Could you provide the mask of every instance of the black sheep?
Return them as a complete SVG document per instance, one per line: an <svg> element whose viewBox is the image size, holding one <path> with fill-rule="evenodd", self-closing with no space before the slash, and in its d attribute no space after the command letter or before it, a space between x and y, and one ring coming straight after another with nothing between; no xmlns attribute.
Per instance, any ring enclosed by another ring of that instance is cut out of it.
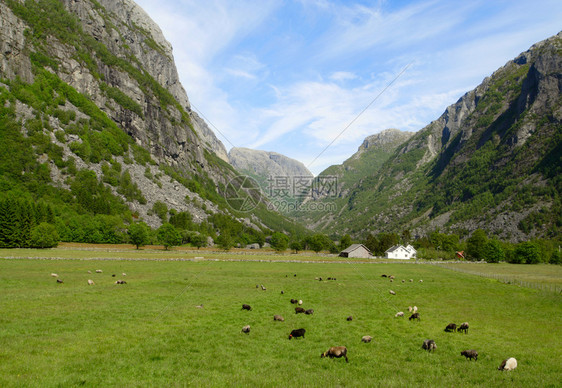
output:
<svg viewBox="0 0 562 388"><path fill-rule="evenodd" d="M243 304L242 307L243 310L247 310L250 311L252 309L250 305L246 304Z"/></svg>
<svg viewBox="0 0 562 388"><path fill-rule="evenodd" d="M295 314L304 313L305 313L305 309L301 307L296 307L295 310Z"/></svg>
<svg viewBox="0 0 562 388"><path fill-rule="evenodd" d="M434 351L437 347L434 340L431 340L427 339L426 341L425 339L422 345L422 348L429 351L429 352Z"/></svg>
<svg viewBox="0 0 562 388"><path fill-rule="evenodd" d="M456 332L457 328L457 325L455 323L452 323L448 324L444 331L447 332Z"/></svg>
<svg viewBox="0 0 562 388"><path fill-rule="evenodd" d="M458 332L464 332L466 334L468 333L469 325L467 322L463 322L458 329Z"/></svg>
<svg viewBox="0 0 562 388"><path fill-rule="evenodd" d="M468 360L475 359L473 360L477 361L478 353L476 350L471 349L469 350L465 350L461 352L461 355L465 356Z"/></svg>
<svg viewBox="0 0 562 388"><path fill-rule="evenodd" d="M289 336L289 340L293 338L297 338L300 337L304 338L306 330L303 328L299 329L292 330Z"/></svg>
<svg viewBox="0 0 562 388"><path fill-rule="evenodd" d="M313 309L309 309L304 312L306 315L311 315L315 312L314 311Z"/></svg>
<svg viewBox="0 0 562 388"><path fill-rule="evenodd" d="M299 301L295 299L291 299L290 302L292 304L297 304L298 302Z"/></svg>
<svg viewBox="0 0 562 388"><path fill-rule="evenodd" d="M415 312L417 313L413 313L409 318L409 320L416 320L416 318L419 322L420 321L420 317L419 313Z"/></svg>

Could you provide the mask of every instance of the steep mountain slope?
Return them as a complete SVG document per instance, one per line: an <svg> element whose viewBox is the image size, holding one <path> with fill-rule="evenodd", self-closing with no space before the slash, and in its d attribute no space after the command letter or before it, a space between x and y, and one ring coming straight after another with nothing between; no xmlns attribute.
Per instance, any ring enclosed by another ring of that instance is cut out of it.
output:
<svg viewBox="0 0 562 388"><path fill-rule="evenodd" d="M62 0L1 0L0 5L0 50L0 94L3 112L0 116L3 142L0 158L0 193L18 192L34 201L44 200L56 207L60 222L68 224L72 214L98 214L121 218L126 222L140 218L155 227L168 217L154 210L164 204L171 213L187 212L197 225L219 213L234 218L247 226L258 230L293 228L292 224L268 211L261 202L252 215L240 213L228 206L225 198L240 195L227 184L238 174L227 162L226 150L201 118L192 111L185 91L179 81L170 46L155 23L132 0ZM220 229L209 225L208 231Z"/></svg>
<svg viewBox="0 0 562 388"><path fill-rule="evenodd" d="M325 213L313 221L317 229L338 234L349 233L360 238L371 232L411 230L412 235L421 235L436 228L465 235L479 227L501 238L516 241L535 236L559 236L562 228L561 192L562 188L562 96L562 32L555 36L537 44L497 71L447 109L441 117L424 128L397 149L381 168L363 176L351 191L340 190L338 200L346 204L338 208L338 217Z"/></svg>

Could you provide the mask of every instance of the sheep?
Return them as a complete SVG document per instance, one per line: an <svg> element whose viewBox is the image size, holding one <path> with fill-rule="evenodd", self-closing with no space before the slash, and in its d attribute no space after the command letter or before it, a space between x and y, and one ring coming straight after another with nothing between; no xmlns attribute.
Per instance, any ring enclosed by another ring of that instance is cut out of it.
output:
<svg viewBox="0 0 562 388"><path fill-rule="evenodd" d="M347 319L347 321L352 321L353 319L353 317L352 316L348 316Z"/></svg>
<svg viewBox="0 0 562 388"><path fill-rule="evenodd" d="M242 307L243 310L247 310L248 311L252 310L251 306L247 304L243 304Z"/></svg>
<svg viewBox="0 0 562 388"><path fill-rule="evenodd" d="M293 338L297 338L300 337L305 338L305 334L306 330L303 328L300 329L292 330L289 336L289 340Z"/></svg>
<svg viewBox="0 0 562 388"><path fill-rule="evenodd" d="M277 321L284 322L284 318L280 315L274 315L274 321Z"/></svg>
<svg viewBox="0 0 562 388"><path fill-rule="evenodd" d="M517 361L514 357L507 359L502 361L501 365L498 368L498 370L505 370L509 371L514 370L517 366Z"/></svg>
<svg viewBox="0 0 562 388"><path fill-rule="evenodd" d="M425 339L422 345L422 348L429 351L429 352L434 351L437 347L434 340Z"/></svg>
<svg viewBox="0 0 562 388"><path fill-rule="evenodd" d="M418 281L421 283L424 281L421 279Z"/></svg>
<svg viewBox="0 0 562 388"><path fill-rule="evenodd" d="M405 280L401 280L402 283L405 283Z"/></svg>
<svg viewBox="0 0 562 388"><path fill-rule="evenodd" d="M337 346L335 347L330 347L328 350L321 354L321 358L327 357L334 358L339 358L344 357L347 363L348 361L347 352L347 348L344 346Z"/></svg>
<svg viewBox="0 0 562 388"><path fill-rule="evenodd" d="M411 314L412 310L412 306L409 306L408 309L408 310Z"/></svg>
<svg viewBox="0 0 562 388"><path fill-rule="evenodd" d="M396 278L394 277L396 276L392 275L388 277L392 280Z"/></svg>
<svg viewBox="0 0 562 388"><path fill-rule="evenodd" d="M412 311L413 313L417 313L418 309L417 306L413 306Z"/></svg>
<svg viewBox="0 0 562 388"><path fill-rule="evenodd" d="M260 287L259 286L257 283L255 287L256 289Z"/></svg>
<svg viewBox="0 0 562 388"><path fill-rule="evenodd" d="M112 274L112 277L116 277L116 274Z"/></svg>
<svg viewBox="0 0 562 388"><path fill-rule="evenodd" d="M299 300L298 303L299 306L303 304L303 301L301 300Z"/></svg>
<svg viewBox="0 0 562 388"><path fill-rule="evenodd" d="M468 322L465 322L461 324L457 331L460 332L464 332L466 335L468 332L469 326Z"/></svg>
<svg viewBox="0 0 562 388"><path fill-rule="evenodd" d="M381 277L385 278L388 276L386 274L382 274Z"/></svg>
<svg viewBox="0 0 562 388"><path fill-rule="evenodd" d="M49 276L54 277L58 277L58 274L54 273L50 273L52 274Z"/></svg>
<svg viewBox="0 0 562 388"><path fill-rule="evenodd" d="M88 285L95 285L94 281L90 279L88 279Z"/></svg>
<svg viewBox="0 0 562 388"><path fill-rule="evenodd" d="M404 312L400 312L402 311L398 312L395 314L395 317L404 317Z"/></svg>
<svg viewBox="0 0 562 388"><path fill-rule="evenodd" d="M267 288L263 285L261 285L261 289L265 291L266 289Z"/></svg>
<svg viewBox="0 0 562 388"><path fill-rule="evenodd" d="M419 322L420 321L420 317L419 313L415 312L417 313L413 313L409 318L409 320L416 320L416 318Z"/></svg>
<svg viewBox="0 0 562 388"><path fill-rule="evenodd" d="M456 332L457 328L457 325L454 323L449 323L444 330L446 332Z"/></svg>
<svg viewBox="0 0 562 388"><path fill-rule="evenodd" d="M249 334L250 332L250 325L247 325L243 327L241 331L244 333Z"/></svg>
<svg viewBox="0 0 562 388"><path fill-rule="evenodd" d="M372 336L366 335L367 336L363 336L361 340L364 343L370 343L372 340Z"/></svg>
<svg viewBox="0 0 562 388"><path fill-rule="evenodd" d="M295 299L291 299L290 302L292 304L297 304L298 302L299 301Z"/></svg>
<svg viewBox="0 0 562 388"><path fill-rule="evenodd" d="M461 355L466 357L466 359L470 360L474 359L476 362L478 357L478 352L475 350L471 349L469 350L465 350L461 352Z"/></svg>
<svg viewBox="0 0 562 388"><path fill-rule="evenodd" d="M117 284L126 284L126 281L122 280L118 280L114 283Z"/></svg>
<svg viewBox="0 0 562 388"><path fill-rule="evenodd" d="M282 296L284 293L284 291L282 289L280 293L281 293Z"/></svg>
<svg viewBox="0 0 562 388"><path fill-rule="evenodd" d="M390 278L390 282L393 282L395 280L391 279Z"/></svg>
<svg viewBox="0 0 562 388"><path fill-rule="evenodd" d="M88 274L92 274L92 273L89 269L87 272Z"/></svg>
<svg viewBox="0 0 562 388"><path fill-rule="evenodd" d="M123 276L127 276L127 274L123 272L122 275Z"/></svg>
<svg viewBox="0 0 562 388"><path fill-rule="evenodd" d="M202 304L195 306L196 308L203 309L204 308L203 304Z"/></svg>
<svg viewBox="0 0 562 388"><path fill-rule="evenodd" d="M413 279L409 279L409 282L413 282L414 280Z"/></svg>
<svg viewBox="0 0 562 388"><path fill-rule="evenodd" d="M64 283L63 280L57 278L56 281L56 282L60 284Z"/></svg>
<svg viewBox="0 0 562 388"><path fill-rule="evenodd" d="M307 309L309 310L305 310L305 314L307 315L311 315L314 314L314 309Z"/></svg>
<svg viewBox="0 0 562 388"><path fill-rule="evenodd" d="M296 307L295 310L295 314L304 313L305 313L305 309L301 307Z"/></svg>
<svg viewBox="0 0 562 388"><path fill-rule="evenodd" d="M98 273L100 273L104 272L100 269L99 269L94 272Z"/></svg>
<svg viewBox="0 0 562 388"><path fill-rule="evenodd" d="M389 290L389 293L392 295L396 295L395 291L391 290Z"/></svg>

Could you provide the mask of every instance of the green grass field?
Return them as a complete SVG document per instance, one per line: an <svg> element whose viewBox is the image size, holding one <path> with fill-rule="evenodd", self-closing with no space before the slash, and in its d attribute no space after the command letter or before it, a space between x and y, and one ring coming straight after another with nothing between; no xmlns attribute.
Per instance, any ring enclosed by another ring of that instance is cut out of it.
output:
<svg viewBox="0 0 562 388"><path fill-rule="evenodd" d="M452 271L431 265L399 264L355 264L232 262L222 261L39 260L0 259L0 387L44 386L62 386L366 386L405 387L410 386L553 387L562 385L561 295L501 283L496 280ZM349 360L320 358L320 353L337 344L347 346ZM470 322L469 334L446 333L442 330L449 322L461 323ZM501 372L496 369L504 358L516 357L519 367L513 372ZM314 315L295 314L290 298L303 299L303 307L315 309ZM464 349L476 349L479 353L478 362L468 361L459 354ZM407 318L409 305L419 307L421 322L410 322ZM438 348L432 355L421 349L423 339L434 339ZM289 331L303 327L307 338L288 340ZM364 345L360 340L363 335L373 335L373 342ZM273 322L273 314L283 314L286 322ZM394 283L379 276L384 273L396 275ZM252 326L248 336L240 331L246 323ZM56 272L65 284L57 284L51 272ZM337 277L336 281L315 281L319 277ZM240 310L243 303L251 304L253 311ZM394 318L396 311L405 311L406 318ZM114 285L116 279L126 279L126 285ZM266 292L256 288L256 284L266 285ZM96 281L94 286L87 286L88 278ZM350 323L346 319L350 314L355 318Z"/></svg>

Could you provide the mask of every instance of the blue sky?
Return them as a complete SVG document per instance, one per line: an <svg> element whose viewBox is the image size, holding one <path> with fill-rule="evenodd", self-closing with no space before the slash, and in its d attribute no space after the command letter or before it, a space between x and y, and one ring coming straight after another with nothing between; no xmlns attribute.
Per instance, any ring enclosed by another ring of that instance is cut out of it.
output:
<svg viewBox="0 0 562 388"><path fill-rule="evenodd" d="M160 26L172 46L180 78L194 109L201 112L226 147L246 147L278 152L301 161L316 175L331 164L340 164L354 153L365 137L389 128L416 131L438 118L446 108L496 70L532 45L562 30L562 0L385 1L277 0L135 0ZM376 100L324 153L320 154L380 93ZM400 73L394 83L380 94Z"/></svg>

